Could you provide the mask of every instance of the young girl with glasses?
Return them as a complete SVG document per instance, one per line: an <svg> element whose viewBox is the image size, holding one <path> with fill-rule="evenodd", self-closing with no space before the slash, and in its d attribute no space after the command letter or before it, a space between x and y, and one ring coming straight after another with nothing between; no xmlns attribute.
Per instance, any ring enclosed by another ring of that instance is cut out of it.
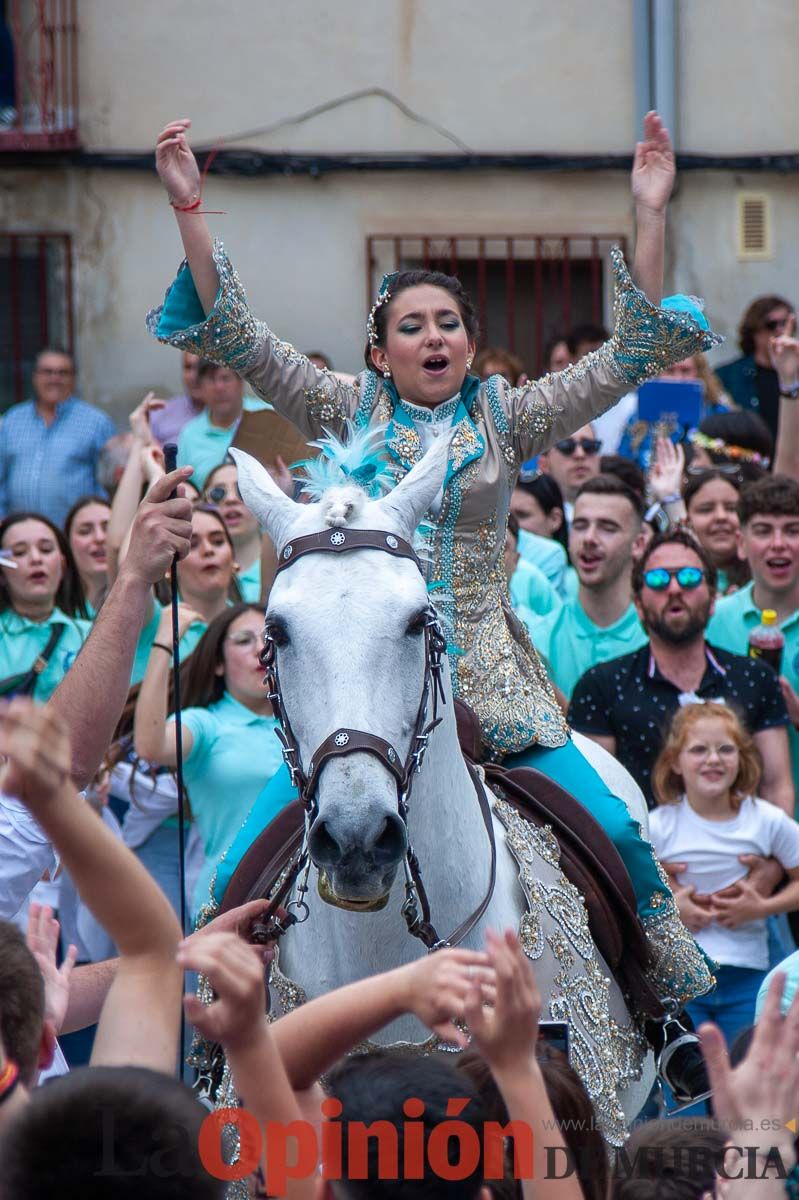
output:
<svg viewBox="0 0 799 1200"><path fill-rule="evenodd" d="M194 893L194 909L206 899L217 862L233 840L260 791L282 763L281 747L274 733L276 722L266 692L260 654L263 644L263 617L259 605L239 604L229 608L213 619L191 656L186 671L182 704L184 775L194 821L202 841L205 859ZM135 750L139 757L169 768L176 767L175 722L168 714L168 686L171 657L156 646L141 688L134 723Z"/></svg>
<svg viewBox="0 0 799 1200"><path fill-rule="evenodd" d="M653 769L652 783L659 807L650 814L650 838L660 861L686 865L677 878L675 892L681 915L704 952L718 963L716 990L686 1006L695 1024L711 1019L721 1027L729 1046L740 1031L753 1023L756 995L769 966L766 918L799 908L799 825L778 807L756 796L761 774L760 760L751 738L732 709L718 702L687 705L675 713L662 751ZM790 878L787 886L766 899L748 882L741 855L775 857Z"/></svg>

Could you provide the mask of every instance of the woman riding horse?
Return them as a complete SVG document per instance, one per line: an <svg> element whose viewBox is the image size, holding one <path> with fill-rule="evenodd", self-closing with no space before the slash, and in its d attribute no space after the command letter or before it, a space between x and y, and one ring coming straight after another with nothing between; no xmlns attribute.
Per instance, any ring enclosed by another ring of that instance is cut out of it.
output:
<svg viewBox="0 0 799 1200"><path fill-rule="evenodd" d="M428 579L448 631L453 689L479 716L487 755L511 765L532 765L578 797L615 841L633 880L639 912L654 952L654 983L660 994L684 1002L707 991L713 983L706 962L680 921L665 877L637 823L576 748L544 668L525 631L510 610L503 570L503 547L511 493L522 462L585 425L645 379L660 373L670 364L717 343L697 303L675 296L658 307L662 281L665 210L675 174L668 132L654 113L645 121L645 141L636 147L632 176L638 231L633 283L619 251L613 251L615 331L608 342L567 369L516 388L497 375L484 382L469 374L477 337L476 311L458 280L436 272L404 271L385 277L367 325L366 369L350 384L319 368L252 316L236 274L219 242L214 243L200 212L200 175L186 136L189 121L171 122L158 137L156 165L175 212L187 259L161 305L148 315L149 330L163 342L230 366L309 438L355 426L386 425L385 450L394 479L400 479L438 436L451 436L447 478L427 517L432 528ZM217 874L216 901L241 853L294 792L284 769L263 793Z"/></svg>

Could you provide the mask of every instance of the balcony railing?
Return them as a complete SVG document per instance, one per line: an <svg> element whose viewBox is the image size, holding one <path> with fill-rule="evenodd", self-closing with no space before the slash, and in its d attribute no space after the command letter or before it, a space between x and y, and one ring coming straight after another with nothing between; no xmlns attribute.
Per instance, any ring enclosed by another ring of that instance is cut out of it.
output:
<svg viewBox="0 0 799 1200"><path fill-rule="evenodd" d="M78 91L77 0L0 0L0 151L35 151L76 148L78 144Z"/></svg>

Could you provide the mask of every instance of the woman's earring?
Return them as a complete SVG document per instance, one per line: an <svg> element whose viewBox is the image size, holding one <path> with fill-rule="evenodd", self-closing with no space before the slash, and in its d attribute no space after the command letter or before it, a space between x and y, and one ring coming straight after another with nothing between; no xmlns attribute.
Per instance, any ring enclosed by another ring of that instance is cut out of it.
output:
<svg viewBox="0 0 799 1200"><path fill-rule="evenodd" d="M389 366L386 362L382 370L383 377L386 379L391 379L391 371Z"/></svg>
<svg viewBox="0 0 799 1200"><path fill-rule="evenodd" d="M466 366L467 371L471 370L472 364L472 359L471 357L467 359Z"/></svg>

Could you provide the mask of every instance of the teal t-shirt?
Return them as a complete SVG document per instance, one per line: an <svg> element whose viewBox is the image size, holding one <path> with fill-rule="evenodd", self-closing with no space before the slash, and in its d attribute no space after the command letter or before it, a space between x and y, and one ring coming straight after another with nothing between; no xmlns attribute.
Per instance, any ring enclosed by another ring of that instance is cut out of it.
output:
<svg viewBox="0 0 799 1200"><path fill-rule="evenodd" d="M243 601L250 603L258 603L261 598L261 560L259 556L247 570L242 572L236 577Z"/></svg>
<svg viewBox="0 0 799 1200"><path fill-rule="evenodd" d="M177 466L193 465L194 471L191 482L201 490L210 471L224 460L236 432L238 421L226 428L220 428L211 424L208 412L204 411L184 426L179 436L178 443ZM270 407L264 402L254 397L244 396L243 406L246 411L258 411Z"/></svg>
<svg viewBox="0 0 799 1200"><path fill-rule="evenodd" d="M558 610L536 621L531 631L532 642L550 665L553 680L569 698L576 683L590 667L636 651L648 640L632 603L618 621L607 627L599 627L588 617L577 599L566 599Z"/></svg>
<svg viewBox="0 0 799 1200"><path fill-rule="evenodd" d="M539 616L545 616L559 607L562 602L558 593L542 571L532 563L520 557L517 567L510 580L509 589L512 606L516 610L523 608Z"/></svg>
<svg viewBox="0 0 799 1200"><path fill-rule="evenodd" d="M184 775L192 813L203 842L206 860L199 875L193 898L194 912L208 900L210 882L219 859L234 839L259 793L283 762L280 743L274 732L277 722L275 717L255 714L225 691L222 699L206 708L188 708L181 717L193 738L192 750L185 760Z"/></svg>
<svg viewBox="0 0 799 1200"><path fill-rule="evenodd" d="M558 593L562 595L564 574L568 562L566 551L560 543L553 539L541 536L520 528L518 542L518 549L522 560L536 566L546 577Z"/></svg>
<svg viewBox="0 0 799 1200"><path fill-rule="evenodd" d="M761 622L761 611L755 604L753 598L754 582L750 581L747 585L730 595L721 597L716 601L715 612L707 627L706 638L710 644L740 655L747 655L749 651L748 640L750 630ZM785 638L782 663L782 673L794 689L799 693L799 609L782 622L780 628ZM799 805L799 732L789 723L788 734L794 787L797 801Z"/></svg>
<svg viewBox="0 0 799 1200"><path fill-rule="evenodd" d="M56 607L45 622L36 622L20 615L10 608L0 614L0 680L28 672L47 645L54 624L61 623L65 627L49 658L47 665L38 677L31 697L42 704L48 700L73 662L89 634L92 624L90 620L68 616Z"/></svg>

